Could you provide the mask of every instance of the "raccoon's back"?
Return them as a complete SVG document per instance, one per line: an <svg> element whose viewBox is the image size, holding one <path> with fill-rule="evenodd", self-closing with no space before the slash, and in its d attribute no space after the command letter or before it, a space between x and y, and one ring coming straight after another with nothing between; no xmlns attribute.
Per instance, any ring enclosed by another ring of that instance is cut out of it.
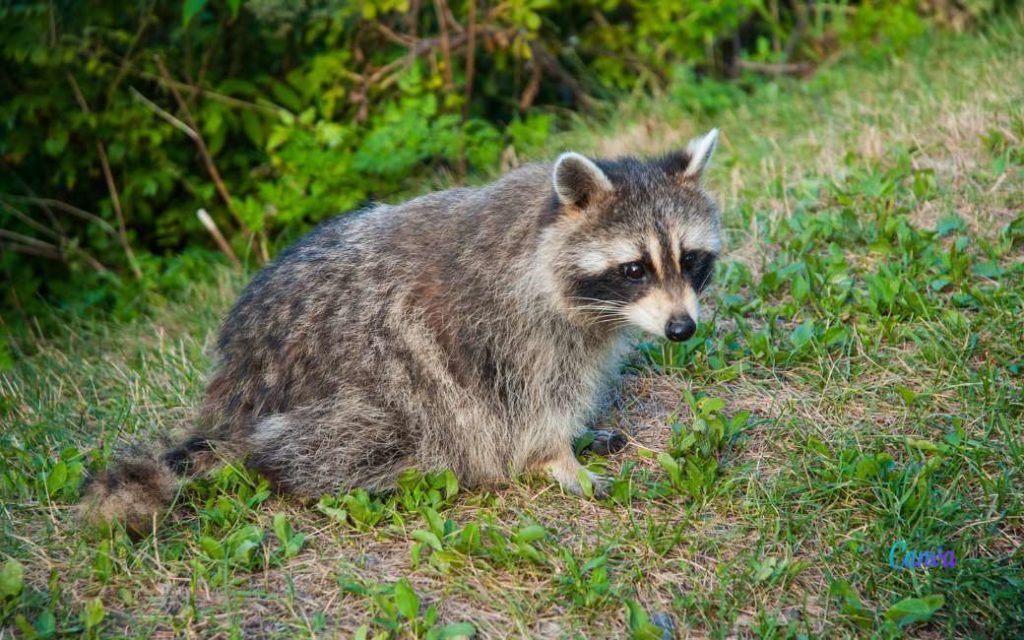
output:
<svg viewBox="0 0 1024 640"><path fill-rule="evenodd" d="M403 350L403 322L430 322L442 349L452 349L461 335L458 322L486 334L488 318L504 318L501 295L519 264L526 264L538 229L538 207L543 187L533 184L543 172L521 170L486 188L441 191L395 206L383 206L330 219L288 249L255 276L227 317L219 339L219 367L207 393L205 412L210 420L240 429L254 419L334 396L340 387L365 384L369 393L375 393L397 354Z"/></svg>

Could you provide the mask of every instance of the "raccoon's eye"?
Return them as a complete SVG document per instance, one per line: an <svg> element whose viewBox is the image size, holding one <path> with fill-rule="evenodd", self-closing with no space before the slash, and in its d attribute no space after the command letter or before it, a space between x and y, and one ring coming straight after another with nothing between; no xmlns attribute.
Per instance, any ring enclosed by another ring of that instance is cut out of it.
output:
<svg viewBox="0 0 1024 640"><path fill-rule="evenodd" d="M621 265L620 270L623 276L627 279L633 281L639 281L645 278L646 274L646 270L644 266L641 262L632 262Z"/></svg>
<svg viewBox="0 0 1024 640"><path fill-rule="evenodd" d="M709 282L713 269L716 255L708 252L699 250L691 250L683 253L680 259L681 267L681 271L698 293L704 289Z"/></svg>

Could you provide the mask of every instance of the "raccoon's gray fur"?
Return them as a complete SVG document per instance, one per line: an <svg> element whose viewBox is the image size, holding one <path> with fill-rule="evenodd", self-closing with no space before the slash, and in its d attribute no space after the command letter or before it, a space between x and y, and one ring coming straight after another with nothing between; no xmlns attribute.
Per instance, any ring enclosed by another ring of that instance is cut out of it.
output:
<svg viewBox="0 0 1024 640"><path fill-rule="evenodd" d="M564 153L556 163L524 166L486 187L450 189L393 206L384 205L329 220L292 246L254 277L228 316L218 342L219 360L192 435L164 450L131 452L90 484L82 512L90 519L121 519L135 532L151 529L155 513L173 497L178 479L204 471L221 458L243 460L283 491L309 497L361 487L375 492L392 488L402 471L452 469L462 484L472 487L502 482L527 469L545 469L568 491L579 493L582 467L574 457L571 441L583 428L606 379L616 368L632 325L679 341L693 335L698 312L696 296L706 284L720 248L719 209L698 182L718 139L716 130L681 151L653 160L592 161L576 153Z"/></svg>

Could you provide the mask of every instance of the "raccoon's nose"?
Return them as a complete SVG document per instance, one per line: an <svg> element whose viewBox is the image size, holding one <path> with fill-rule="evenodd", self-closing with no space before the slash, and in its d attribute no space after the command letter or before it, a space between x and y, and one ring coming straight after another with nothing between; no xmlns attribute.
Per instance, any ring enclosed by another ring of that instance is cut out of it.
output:
<svg viewBox="0 0 1024 640"><path fill-rule="evenodd" d="M684 341L690 339L694 334L696 330L696 324L693 319L688 316L681 317L683 318L670 319L666 325L665 334L668 339L674 341Z"/></svg>

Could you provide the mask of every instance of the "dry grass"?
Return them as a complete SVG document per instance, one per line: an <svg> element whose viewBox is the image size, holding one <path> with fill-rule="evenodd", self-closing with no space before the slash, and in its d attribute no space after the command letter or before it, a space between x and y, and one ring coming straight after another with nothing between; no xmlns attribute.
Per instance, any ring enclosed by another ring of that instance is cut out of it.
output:
<svg viewBox="0 0 1024 640"><path fill-rule="evenodd" d="M770 360L743 355L721 367L711 366L712 348L697 351L682 370L643 366L627 375L603 424L629 433L632 447L599 465L635 488L624 504L567 498L543 478L529 478L502 490L460 497L443 514L458 526L485 521L508 537L531 522L545 527L538 564L512 554L505 560L469 555L447 568L412 561L413 530L426 526L415 512L366 530L330 521L311 506L276 497L241 513L242 521L271 532L274 513L283 513L309 541L298 556L276 563L272 538L260 549L268 558L253 571L229 571L225 588L204 559L200 538L208 517L187 506L154 537L134 544L122 536L87 537L75 527L69 500L32 498L9 482L2 506L3 554L19 558L25 570L24 612L29 623L44 611L54 611L60 628L74 632L82 606L97 597L103 604L102 634L160 637L347 636L382 612L373 599L338 588L342 582L387 586L407 577L424 605L435 605L441 622L472 621L481 637L621 637L627 633L626 598L675 621L675 637L852 636L862 632L829 585L849 580L866 608L880 613L900 598L943 592L948 602L935 622L911 628L921 637L989 635L1009 637L1024 616L1003 601L973 602L978 593L1005 588L1024 539L1021 502L998 489L1001 479L1020 481L1021 452L1006 443L1021 437L1021 379L1002 371L1020 348L1007 340L1020 325L1018 308L994 308L988 325L976 319L975 347L955 343L940 309L890 330L885 319L852 318L853 337L844 348L795 359L777 344ZM862 62L828 70L807 85L782 84L778 100L751 99L712 119L724 132L714 182L728 219L730 259L749 267L752 281L722 290L748 300L760 295L755 285L788 241L783 223L811 207L834 207L827 193L810 202L808 184L842 183L857 169L894 164L893 149L906 149L914 170L933 171L937 190L916 200L905 218L924 230L957 213L971 238L997 241L1004 226L1021 213L1024 193L1019 165L992 173L994 153L984 140L1001 131L1007 148L1020 147L1022 87L1006 80L1024 76L1021 37L1017 29L922 48L890 65ZM72 324L66 337L39 342L30 360L0 377L7 445L31 449L29 457L9 457L6 474L24 473L27 486L71 445L87 452L85 463L98 464L117 437L180 425L199 398L217 321L240 286L227 278L213 287L198 287L192 304L171 307L149 321L112 327ZM682 389L726 400L726 414L750 411L749 428L714 453L721 470L713 489L700 501L668 490L660 464L638 452L673 450L673 424L694 422ZM631 114L590 147L606 154L662 151L700 132L704 126L663 104L656 113ZM896 535L960 544L963 570L955 574L894 572L885 565L885 553ZM720 302L720 321L707 341L733 340L745 326L786 336L804 319L735 311ZM906 446L906 436L939 442L959 418L967 438L1005 437L1000 446L981 444L941 459ZM844 474L847 452L891 455L894 476L866 483ZM601 584L592 569L575 578L573 563L605 556L609 578ZM109 578L97 578L97 545L107 540L116 552ZM920 482L930 482L924 515L903 512ZM892 258L850 248L858 269L868 271ZM931 332L949 344L942 356L922 338ZM876 615L869 628L882 636L894 630ZM897 387L920 395L916 401L902 400ZM1007 252L1001 264L1020 262L1020 253ZM946 474L926 478L929 463ZM16 634L12 617L0 638Z"/></svg>

